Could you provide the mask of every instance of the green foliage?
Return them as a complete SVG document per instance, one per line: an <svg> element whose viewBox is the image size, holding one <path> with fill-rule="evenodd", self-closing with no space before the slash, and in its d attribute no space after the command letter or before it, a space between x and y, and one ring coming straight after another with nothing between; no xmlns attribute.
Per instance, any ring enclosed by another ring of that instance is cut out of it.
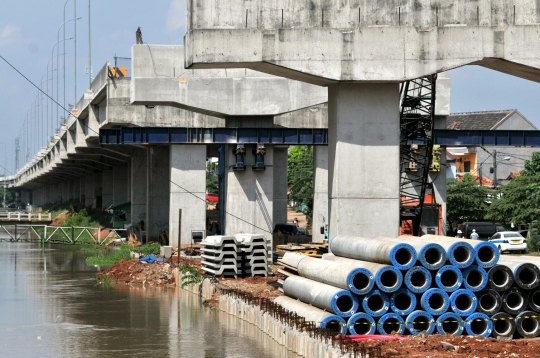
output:
<svg viewBox="0 0 540 358"><path fill-rule="evenodd" d="M311 222L313 211L313 178L314 174L313 169L313 146L295 146L290 149L288 161L288 178L289 198L298 203L304 203L308 209L306 214L308 223L308 226Z"/></svg>
<svg viewBox="0 0 540 358"><path fill-rule="evenodd" d="M540 187L538 184L540 178L539 174L534 176L521 176L514 179L505 186L500 188L499 194L497 195L498 199L494 200L489 209L486 219L496 222L509 223L528 223L539 218L538 199L540 196Z"/></svg>
<svg viewBox="0 0 540 358"><path fill-rule="evenodd" d="M540 251L540 221L536 221L531 224L530 238L527 241L527 250L530 252L536 252Z"/></svg>
<svg viewBox="0 0 540 358"><path fill-rule="evenodd" d="M8 190L6 190L6 199L5 206L13 201L13 197L11 192ZM4 198L4 192L5 188L2 186L0 186L0 202L3 202ZM25 204L27 203L22 203Z"/></svg>
<svg viewBox="0 0 540 358"><path fill-rule="evenodd" d="M206 188L209 194L210 193L218 193L219 188L218 187L218 174L217 176L218 168L218 163L213 163L209 161L207 162L206 171Z"/></svg>
<svg viewBox="0 0 540 358"><path fill-rule="evenodd" d="M116 249L112 253L109 251L102 252L95 256L91 256L86 258L86 263L89 265L110 266L119 261L126 259L130 259L130 251L136 251L148 255L152 254L159 255L160 251L160 245L154 242L150 242L150 243L143 245L138 248L134 248L133 246L123 245Z"/></svg>
<svg viewBox="0 0 540 358"><path fill-rule="evenodd" d="M489 205L488 202L492 190L477 183L470 174L465 174L461 182L454 179L447 180L447 221L450 223L460 221L483 221L487 213Z"/></svg>
<svg viewBox="0 0 540 358"><path fill-rule="evenodd" d="M62 224L62 226L66 226L71 227L69 226L88 227L99 227L99 223L92 220L92 217L88 213L86 209L83 209L78 212L76 212L69 214L66 219Z"/></svg>
<svg viewBox="0 0 540 358"><path fill-rule="evenodd" d="M524 166L524 170L521 171L521 175L526 176L536 176L540 175L540 152L534 152L532 155L531 160L529 160L525 161Z"/></svg>
<svg viewBox="0 0 540 358"><path fill-rule="evenodd" d="M202 274L198 273L198 269L196 266L192 266L185 263L179 267L179 271L181 275L181 278L182 282L181 287L184 288L188 286L194 286L194 285L202 282L203 278Z"/></svg>

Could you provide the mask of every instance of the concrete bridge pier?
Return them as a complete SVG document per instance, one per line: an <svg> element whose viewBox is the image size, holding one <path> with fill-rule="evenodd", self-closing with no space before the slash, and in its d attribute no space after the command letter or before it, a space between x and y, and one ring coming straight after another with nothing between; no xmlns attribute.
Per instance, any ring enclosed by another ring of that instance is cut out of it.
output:
<svg viewBox="0 0 540 358"><path fill-rule="evenodd" d="M93 205L94 209L100 210L103 208L102 201L102 196L103 176L102 172L99 172L94 174L94 197L95 201Z"/></svg>
<svg viewBox="0 0 540 358"><path fill-rule="evenodd" d="M106 209L113 204L113 199L114 177L113 170L103 170L102 175L102 207Z"/></svg>
<svg viewBox="0 0 540 358"><path fill-rule="evenodd" d="M33 203L32 196L33 189L23 189L22 191L21 189L20 199L23 204Z"/></svg>
<svg viewBox="0 0 540 358"><path fill-rule="evenodd" d="M68 202L69 198L69 181L63 181L61 184L61 189L62 203L64 203Z"/></svg>
<svg viewBox="0 0 540 358"><path fill-rule="evenodd" d="M142 221L146 224L147 202L147 186L148 174L147 170L148 154L148 148L144 149L140 149L136 148L131 158L131 223L136 224Z"/></svg>
<svg viewBox="0 0 540 358"><path fill-rule="evenodd" d="M165 230L170 230L169 225L170 193L169 192L170 183L169 146L153 146L148 149L147 195L147 204L146 227L148 241L157 241L160 233Z"/></svg>
<svg viewBox="0 0 540 358"><path fill-rule="evenodd" d="M288 173L287 169L288 155L288 147L274 146L274 163L273 195L274 193L273 202L273 221L272 230L276 223L287 223L287 203L288 199L287 195L288 183Z"/></svg>
<svg viewBox="0 0 540 358"><path fill-rule="evenodd" d="M376 84L370 83L340 83L329 85L329 132L328 159L330 228L329 237L340 235L357 235L367 237L374 237L378 235L397 237L399 233L399 207L400 203L399 190L399 83Z"/></svg>
<svg viewBox="0 0 540 358"><path fill-rule="evenodd" d="M206 161L207 149L206 145L172 145L170 148L170 182L168 186L170 190L169 235L170 244L175 247L182 246L188 246L192 241L192 231L206 231ZM168 187L164 185L163 189Z"/></svg>
<svg viewBox="0 0 540 358"><path fill-rule="evenodd" d="M325 235L320 233L320 228L328 224L329 224L328 195L328 146L314 146L314 181L313 186L314 190L313 207L313 220L312 224L313 240L315 242L322 243Z"/></svg>
<svg viewBox="0 0 540 358"><path fill-rule="evenodd" d="M128 166L115 166L113 169L113 202L115 206L123 204L129 202L130 194L129 183L130 181L128 173L129 173Z"/></svg>
<svg viewBox="0 0 540 358"><path fill-rule="evenodd" d="M250 233L263 234L270 240L274 224L273 220L274 208L275 150L274 146L266 146L266 153L264 157L265 170L253 170L255 163L255 156L252 151L256 150L256 145L246 145L245 164L245 170L233 170L237 163L236 156L233 151L237 146L227 145L225 151L225 171L225 208L224 231L224 235L232 235L240 233Z"/></svg>
<svg viewBox="0 0 540 358"><path fill-rule="evenodd" d="M92 207L94 206L95 196L95 185L94 174L90 174L83 177L81 181L84 182L84 199L85 199L84 203L85 207Z"/></svg>

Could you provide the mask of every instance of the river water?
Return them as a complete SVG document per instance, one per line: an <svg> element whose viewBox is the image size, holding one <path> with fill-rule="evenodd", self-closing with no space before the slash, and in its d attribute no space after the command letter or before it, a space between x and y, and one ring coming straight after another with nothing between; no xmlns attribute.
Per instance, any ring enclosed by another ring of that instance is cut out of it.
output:
<svg viewBox="0 0 540 358"><path fill-rule="evenodd" d="M105 287L96 284L95 275L97 268L86 265L85 259L91 253L82 252L78 246L49 245L43 253L39 244L0 242L0 357L210 357L296 357L254 326L220 311L204 307L199 297L183 290L167 288L137 288L125 286Z"/></svg>

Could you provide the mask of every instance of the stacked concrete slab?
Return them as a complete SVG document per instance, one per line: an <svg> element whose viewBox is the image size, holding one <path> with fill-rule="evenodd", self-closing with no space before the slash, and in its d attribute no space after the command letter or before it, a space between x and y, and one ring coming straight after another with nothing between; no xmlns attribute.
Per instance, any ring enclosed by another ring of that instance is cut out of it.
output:
<svg viewBox="0 0 540 358"><path fill-rule="evenodd" d="M237 278L242 272L240 261L242 256L237 240L234 236L208 236L201 243L202 261L201 259L202 269L208 273L217 276L225 276Z"/></svg>
<svg viewBox="0 0 540 358"><path fill-rule="evenodd" d="M237 234L236 238L241 248L242 254L242 269L244 276L251 276L260 275L267 276L270 272L270 265L272 261L272 245L271 240L266 239L263 235L251 234Z"/></svg>

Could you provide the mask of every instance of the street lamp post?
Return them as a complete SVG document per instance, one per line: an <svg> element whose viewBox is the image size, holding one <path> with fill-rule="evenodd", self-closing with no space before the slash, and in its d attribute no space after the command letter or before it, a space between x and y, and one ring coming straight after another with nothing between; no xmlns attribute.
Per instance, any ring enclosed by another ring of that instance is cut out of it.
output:
<svg viewBox="0 0 540 358"><path fill-rule="evenodd" d="M75 21L81 19L82 17L74 19L66 20L65 20L61 26L59 28L57 32L57 43L61 42L60 41L59 37L59 33L62 28L64 28L63 45L64 50L63 57L63 63L64 69L63 67L64 81L64 101L63 105L65 108L65 53L65 40L66 42L65 33L65 24L71 21ZM57 73L57 82L56 99L59 103L59 76ZM59 63L59 46L58 45L57 50L57 55L56 62L57 66L56 67L58 71L59 66L58 61ZM56 118L58 119L58 105L57 107L56 114ZM57 121L57 126L58 124L58 120Z"/></svg>

